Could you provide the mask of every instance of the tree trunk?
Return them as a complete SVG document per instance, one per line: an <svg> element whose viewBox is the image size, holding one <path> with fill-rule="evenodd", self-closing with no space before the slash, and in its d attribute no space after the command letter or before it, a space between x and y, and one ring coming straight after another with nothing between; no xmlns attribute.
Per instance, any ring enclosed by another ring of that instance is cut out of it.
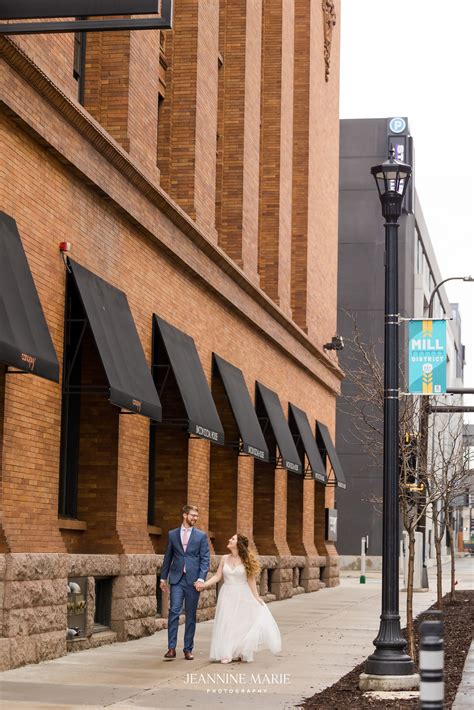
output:
<svg viewBox="0 0 474 710"><path fill-rule="evenodd" d="M442 609L442 562L441 553L442 531L437 516L433 515L433 528L435 548L436 560L437 584L437 605L438 609Z"/></svg>
<svg viewBox="0 0 474 710"><path fill-rule="evenodd" d="M448 529L450 538L451 565L451 579L450 600L453 601L455 600L455 549L454 528L450 525L448 525Z"/></svg>
<svg viewBox="0 0 474 710"><path fill-rule="evenodd" d="M410 526L408 533L409 544L408 549L408 562L407 585L407 591L406 614L407 618L406 622L407 636L407 650L409 655L414 659L415 657L415 647L413 621L413 594L414 572L415 542L415 528Z"/></svg>
<svg viewBox="0 0 474 710"><path fill-rule="evenodd" d="M435 538L436 564L437 576L437 606L440 611L442 608L442 598L443 594L442 589L442 568L441 545L441 540L437 535Z"/></svg>

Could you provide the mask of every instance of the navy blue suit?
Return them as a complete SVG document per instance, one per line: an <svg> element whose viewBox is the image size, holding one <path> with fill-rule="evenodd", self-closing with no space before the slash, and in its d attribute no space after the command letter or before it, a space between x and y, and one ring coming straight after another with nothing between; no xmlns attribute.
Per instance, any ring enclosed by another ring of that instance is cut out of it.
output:
<svg viewBox="0 0 474 710"><path fill-rule="evenodd" d="M176 648L180 611L185 600L185 622L184 651L192 652L196 623L196 614L199 598L199 593L193 585L199 579L205 580L208 572L210 560L210 552L207 534L193 526L189 537L186 552L184 552L181 540L181 526L168 533L168 542L159 579L167 581L169 575L170 593L170 603L168 619L168 648Z"/></svg>

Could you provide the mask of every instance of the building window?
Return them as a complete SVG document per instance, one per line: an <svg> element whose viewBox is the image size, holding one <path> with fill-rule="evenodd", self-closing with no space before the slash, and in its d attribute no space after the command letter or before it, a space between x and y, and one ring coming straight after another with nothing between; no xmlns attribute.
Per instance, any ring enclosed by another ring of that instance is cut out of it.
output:
<svg viewBox="0 0 474 710"><path fill-rule="evenodd" d="M163 117L163 111L164 97L160 92L158 95L158 101L157 124L157 145L159 145L160 139L160 124L162 127Z"/></svg>
<svg viewBox="0 0 474 710"><path fill-rule="evenodd" d="M455 347L456 369L456 378L461 379L462 379L463 375L463 353L462 355L463 345L460 352L458 349L456 345Z"/></svg>
<svg viewBox="0 0 474 710"><path fill-rule="evenodd" d="M79 470L81 400L80 391L81 387L82 353L81 345L84 334L85 325L85 318L78 296L68 274L66 292L66 307L62 407L60 474L59 507L59 514L64 517L77 518L78 481Z"/></svg>
<svg viewBox="0 0 474 710"><path fill-rule="evenodd" d="M118 450L119 409L108 402L110 388L86 313L73 276L68 272L66 287L65 335L63 365L60 470L59 516L85 520L88 524L88 535L94 529L100 537L112 519L110 511L114 507Z"/></svg>
<svg viewBox="0 0 474 710"><path fill-rule="evenodd" d="M99 632L110 628L111 607L112 599L112 577L95 577L95 603L94 626L94 632Z"/></svg>
<svg viewBox="0 0 474 710"><path fill-rule="evenodd" d="M423 249L421 239L417 230L416 247L416 273L421 274L423 270Z"/></svg>
<svg viewBox="0 0 474 710"><path fill-rule="evenodd" d="M74 54L73 75L77 82L78 86L78 101L82 106L84 103L84 84L85 66L86 44L86 32L76 32L74 36Z"/></svg>

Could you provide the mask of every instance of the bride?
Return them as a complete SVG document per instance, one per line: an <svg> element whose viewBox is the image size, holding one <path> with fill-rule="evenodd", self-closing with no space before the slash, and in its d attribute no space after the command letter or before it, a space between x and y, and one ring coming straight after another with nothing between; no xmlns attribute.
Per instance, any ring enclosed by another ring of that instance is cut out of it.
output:
<svg viewBox="0 0 474 710"><path fill-rule="evenodd" d="M229 663L234 659L245 661L253 661L253 652L265 648L277 654L281 649L281 636L277 625L265 602L258 595L256 580L260 570L258 559L249 548L248 538L244 535L237 533L229 541L227 547L231 553L222 557L217 572L206 582L199 585L203 589L212 586L224 578L224 583L219 592L211 642L210 659L224 663Z"/></svg>

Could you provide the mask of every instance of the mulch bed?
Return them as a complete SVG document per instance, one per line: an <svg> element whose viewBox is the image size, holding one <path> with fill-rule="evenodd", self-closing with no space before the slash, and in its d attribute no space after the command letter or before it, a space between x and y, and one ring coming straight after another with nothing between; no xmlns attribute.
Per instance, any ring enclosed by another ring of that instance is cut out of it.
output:
<svg viewBox="0 0 474 710"><path fill-rule="evenodd" d="M464 664L471 643L474 626L474 590L467 591L457 591L454 602L449 602L449 595L443 596L444 628L444 656L445 708L449 710L454 700L458 686L461 680ZM334 684L321 692L308 699L300 706L306 710L337 710L341 708L348 708L360 710L367 708L418 708L419 703L418 698L403 700L383 700L366 697L358 688L359 676L364 670L364 662L347 674ZM418 617L415 621L415 642L418 649ZM429 608L436 609L436 604Z"/></svg>

